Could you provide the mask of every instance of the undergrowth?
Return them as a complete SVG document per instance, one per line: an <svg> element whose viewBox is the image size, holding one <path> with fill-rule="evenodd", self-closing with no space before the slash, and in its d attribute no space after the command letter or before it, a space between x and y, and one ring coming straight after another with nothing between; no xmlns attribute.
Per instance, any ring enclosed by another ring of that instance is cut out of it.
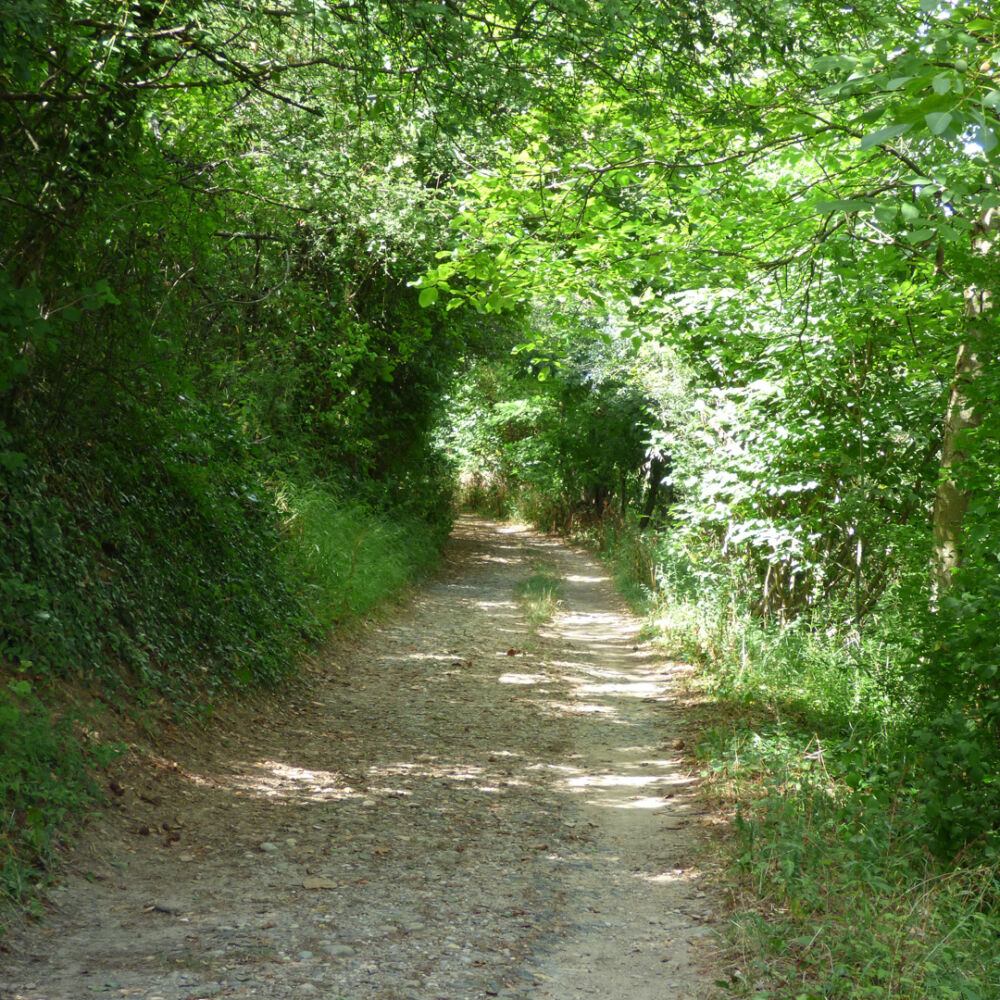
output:
<svg viewBox="0 0 1000 1000"><path fill-rule="evenodd" d="M920 717L906 668L910 624L888 608L862 629L843 623L848 615L770 623L740 611L720 571L712 587L660 570L658 598L648 619L647 634L686 654L700 666L697 682L705 731L697 752L713 793L734 811L734 834L723 847L733 905L729 931L733 974L721 984L728 995L780 1000L989 1000L1000 995L1000 971L994 959L1000 946L1000 884L991 847L975 843L955 858L933 854L935 836L922 787L922 763L911 738Z"/></svg>
<svg viewBox="0 0 1000 1000"><path fill-rule="evenodd" d="M284 531L289 542L287 553L290 574L298 583L300 596L315 621L325 630L365 613L377 604L399 593L419 571L428 569L437 558L442 537L422 519L397 512L390 517L357 502L345 502L328 489L315 484L307 487L286 486L278 493L277 506L282 515Z"/></svg>
<svg viewBox="0 0 1000 1000"><path fill-rule="evenodd" d="M4 690L0 691L0 904L26 904L37 913L34 894L46 882L55 851L68 820L98 800L99 793L91 769L107 765L120 748L81 737L77 719L69 715L54 717L50 706L38 697L28 681L8 679Z"/></svg>

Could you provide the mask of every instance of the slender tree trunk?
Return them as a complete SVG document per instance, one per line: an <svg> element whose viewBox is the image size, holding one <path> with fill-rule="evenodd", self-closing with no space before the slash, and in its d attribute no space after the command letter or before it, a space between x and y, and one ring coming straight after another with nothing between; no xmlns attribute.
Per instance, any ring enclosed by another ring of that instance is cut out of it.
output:
<svg viewBox="0 0 1000 1000"><path fill-rule="evenodd" d="M639 524L639 530L644 530L648 527L659 500L662 481L664 475L667 470L666 462L658 456L651 457L647 481L647 487Z"/></svg>
<svg viewBox="0 0 1000 1000"><path fill-rule="evenodd" d="M967 458L962 446L962 435L980 423L981 415L970 400L968 390L983 366L977 354L978 333L975 321L990 305L989 294L971 288L966 294L966 316L969 321L969 339L959 347L947 407L943 433L941 457L941 473L937 487L932 520L933 549L931 571L932 592L935 600L951 586L953 574L961 563L963 526L969 502L969 492L962 483L962 465Z"/></svg>
<svg viewBox="0 0 1000 1000"><path fill-rule="evenodd" d="M942 438L941 469L932 516L932 536L933 546L931 568L932 599L934 603L951 585L954 573L961 563L963 527L970 497L961 468L967 457L963 449L963 436L981 422L982 417L971 397L969 389L981 372L982 364L979 354L983 333L984 316L993 306L992 291L973 284L966 288L964 313L967 338L958 350L948 401ZM972 237L973 254L984 257L992 252L1000 224L1000 216L996 209L988 209L981 217Z"/></svg>

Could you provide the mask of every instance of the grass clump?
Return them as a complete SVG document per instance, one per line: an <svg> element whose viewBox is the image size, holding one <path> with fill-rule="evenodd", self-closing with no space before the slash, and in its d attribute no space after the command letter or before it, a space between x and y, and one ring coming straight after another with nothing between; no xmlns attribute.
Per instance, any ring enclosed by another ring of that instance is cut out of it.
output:
<svg viewBox="0 0 1000 1000"><path fill-rule="evenodd" d="M762 997L771 1000L932 1000L983 1000L1000 995L1000 974L995 961L999 928L995 902L1000 884L991 866L936 863L924 849L904 797L883 793L883 786L860 777L856 770L829 771L821 747L792 739L782 742L769 733L758 740L729 745L726 765L718 750L708 755L718 777L725 777L738 804L730 867L734 908L729 935L736 967L727 987L731 995Z"/></svg>
<svg viewBox="0 0 1000 1000"><path fill-rule="evenodd" d="M288 486L278 494L278 507L283 515L291 576L298 581L302 599L321 628L327 629L364 614L381 602L400 593L419 573L433 566L440 550L441 532L421 518L400 513L384 514L362 504L343 500L328 488L315 485L302 488Z"/></svg>
<svg viewBox="0 0 1000 1000"><path fill-rule="evenodd" d="M562 584L560 579L543 570L538 570L529 577L516 585L515 592L521 603L531 624L535 626L542 624L552 619L558 610L562 594Z"/></svg>

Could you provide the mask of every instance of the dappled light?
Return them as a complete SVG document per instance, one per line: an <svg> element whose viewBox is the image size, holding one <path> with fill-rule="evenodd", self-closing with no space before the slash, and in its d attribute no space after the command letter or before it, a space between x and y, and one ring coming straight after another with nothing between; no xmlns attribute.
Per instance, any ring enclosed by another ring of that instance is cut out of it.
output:
<svg viewBox="0 0 1000 1000"><path fill-rule="evenodd" d="M669 944L664 927L689 929L707 910L696 893L697 870L668 878L692 853L691 831L683 825L698 812L680 761L664 749L669 678L674 667L637 645L634 620L606 609L610 594L597 572L557 573L564 560L573 568L588 561L521 530L505 534L514 550L510 561L474 560L458 576L428 583L403 610L359 637L347 637L314 666L308 687L273 711L249 705L237 728L220 728L192 760L157 759L157 779L133 790L115 786L126 825L113 879L98 884L128 916L131 942L124 947L117 936L122 921L90 921L59 935L75 954L110 947L116 982L135 990L162 975L149 959L163 936L171 941L169 970L211 968L223 992L192 977L183 995L225 995L265 976L297 993L304 984L373 1000L401 981L413 997L500 995L497 978L541 997L552 982L592 986L594 974L580 960L602 948L601 974L618 981L646 961L644 981L654 988L666 959L684 970L678 982L698 980L689 939ZM575 579L543 625L530 622L517 584L531 574L546 581ZM461 521L457 532L489 552L492 526ZM123 877L137 889L120 896ZM88 898L95 886L80 879Z"/></svg>
<svg viewBox="0 0 1000 1000"><path fill-rule="evenodd" d="M222 782L238 792L273 799L277 798L309 802L324 802L341 800L359 794L341 775L330 772L312 770L277 761L265 760L251 765L247 772Z"/></svg>

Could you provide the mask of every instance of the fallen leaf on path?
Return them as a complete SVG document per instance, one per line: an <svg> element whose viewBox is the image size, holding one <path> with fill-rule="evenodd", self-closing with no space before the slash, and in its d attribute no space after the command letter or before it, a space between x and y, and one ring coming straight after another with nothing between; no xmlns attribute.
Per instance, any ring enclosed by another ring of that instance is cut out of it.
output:
<svg viewBox="0 0 1000 1000"><path fill-rule="evenodd" d="M331 879L323 878L306 878L301 884L304 889L311 890L334 890L339 887L337 882Z"/></svg>

